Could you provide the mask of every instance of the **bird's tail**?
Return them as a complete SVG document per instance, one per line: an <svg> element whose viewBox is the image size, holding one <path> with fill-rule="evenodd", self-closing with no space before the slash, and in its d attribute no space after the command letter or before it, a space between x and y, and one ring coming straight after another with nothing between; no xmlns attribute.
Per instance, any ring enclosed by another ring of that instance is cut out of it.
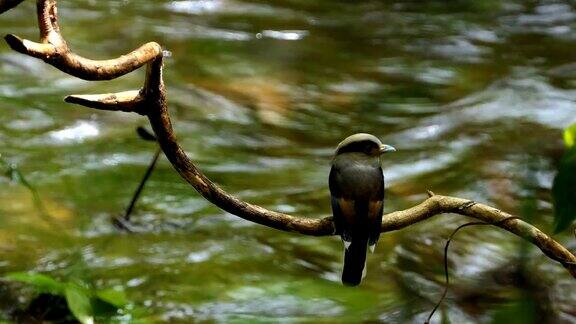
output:
<svg viewBox="0 0 576 324"><path fill-rule="evenodd" d="M342 275L342 284L349 286L356 286L360 284L365 274L365 269L367 246L367 240L363 239L353 239L350 245L345 250L344 261L344 265Z"/></svg>

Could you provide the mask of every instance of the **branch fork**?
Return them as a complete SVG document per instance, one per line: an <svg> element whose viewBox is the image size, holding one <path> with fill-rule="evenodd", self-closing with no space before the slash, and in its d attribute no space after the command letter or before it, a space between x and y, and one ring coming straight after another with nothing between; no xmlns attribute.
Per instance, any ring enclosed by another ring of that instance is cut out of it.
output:
<svg viewBox="0 0 576 324"><path fill-rule="evenodd" d="M147 117L155 133L162 150L179 175L200 193L204 198L225 211L252 222L280 230L314 236L326 236L335 234L335 228L331 217L315 219L295 216L268 210L262 207L245 202L226 192L204 175L179 145L173 130L167 103L166 91L162 74L163 56L161 46L154 42L148 43L128 54L112 60L94 61L79 56L71 52L60 32L57 15L56 0L38 0L37 4L41 43L24 40L14 35L6 35L6 40L13 49L24 54L41 59L68 74L87 80L106 80L113 79L130 72L148 63L145 84L141 90L137 90L97 95L72 95L65 98L66 102L101 110L133 112ZM399 230L437 215L448 213L457 214L473 218L508 231L534 244L547 256L563 265L571 275L576 279L576 256L559 243L534 226L498 209L466 199L438 195L428 190L428 198L416 206L384 215L381 227L382 232ZM0 13L4 9L3 5L7 0L0 0Z"/></svg>
<svg viewBox="0 0 576 324"><path fill-rule="evenodd" d="M58 22L56 0L37 0L37 7L38 22L40 33L40 43L20 38L12 34L6 35L5 40L12 49L23 54L38 58L64 72L81 79L93 81L98 80L109 80L117 78L140 67L159 55L163 51L158 43L152 42L147 43L127 54L111 60L91 60L78 55L72 52L61 34Z"/></svg>

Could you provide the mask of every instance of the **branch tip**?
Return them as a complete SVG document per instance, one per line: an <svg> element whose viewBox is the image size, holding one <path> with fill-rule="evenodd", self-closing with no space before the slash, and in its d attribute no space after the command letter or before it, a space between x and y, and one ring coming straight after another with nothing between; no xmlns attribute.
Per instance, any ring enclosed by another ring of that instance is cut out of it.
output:
<svg viewBox="0 0 576 324"><path fill-rule="evenodd" d="M54 56L57 52L55 46L49 43L39 43L23 39L13 34L7 34L4 38L8 45L14 50L20 53L45 60L46 60Z"/></svg>
<svg viewBox="0 0 576 324"><path fill-rule="evenodd" d="M24 45L23 43L23 39L13 34L6 34L4 38L6 42L10 47L12 49L20 53L26 54L27 53L27 49Z"/></svg>
<svg viewBox="0 0 576 324"><path fill-rule="evenodd" d="M436 195L430 190L427 190L427 194L430 199L432 197Z"/></svg>
<svg viewBox="0 0 576 324"><path fill-rule="evenodd" d="M70 95L64 98L64 102L80 105L91 108L103 110L118 111L135 112L140 113L140 106L144 99L138 90L134 90L130 91L127 91L116 93L89 95Z"/></svg>

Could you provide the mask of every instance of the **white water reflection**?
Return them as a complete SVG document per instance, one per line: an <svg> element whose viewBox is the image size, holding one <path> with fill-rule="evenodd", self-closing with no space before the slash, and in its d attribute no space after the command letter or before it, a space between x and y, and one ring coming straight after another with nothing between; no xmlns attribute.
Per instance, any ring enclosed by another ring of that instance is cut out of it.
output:
<svg viewBox="0 0 576 324"><path fill-rule="evenodd" d="M215 11L216 10L223 5L224 1L218 0L198 0L194 1L175 1L171 2L168 6L172 10L180 12L184 12L192 14L201 14Z"/></svg>
<svg viewBox="0 0 576 324"><path fill-rule="evenodd" d="M226 0L184 0L180 1L173 1L166 5L167 8L172 11L181 13L197 15L218 14L239 14L262 15L277 15L285 17L292 14L290 10L272 7L273 6L258 4L252 4L240 1Z"/></svg>
<svg viewBox="0 0 576 324"><path fill-rule="evenodd" d="M77 143L85 140L91 138L97 137L100 133L96 123L94 122L83 121L79 121L72 126L65 128L61 130L53 131L48 134L49 138L59 144Z"/></svg>
<svg viewBox="0 0 576 324"><path fill-rule="evenodd" d="M299 40L303 38L307 35L308 35L308 32L304 30L282 30L278 31L274 30L264 30L261 34L262 36L281 40L287 40L292 41ZM257 33L257 37L258 39L258 35Z"/></svg>

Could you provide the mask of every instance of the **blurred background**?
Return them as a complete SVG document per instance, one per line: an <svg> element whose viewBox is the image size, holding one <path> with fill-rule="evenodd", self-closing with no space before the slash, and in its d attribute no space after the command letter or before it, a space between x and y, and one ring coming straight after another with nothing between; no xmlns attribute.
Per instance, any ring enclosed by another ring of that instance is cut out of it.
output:
<svg viewBox="0 0 576 324"><path fill-rule="evenodd" d="M339 141L354 132L369 132L399 151L385 156L384 171L387 183L386 212L407 208L425 199L426 190L480 201L518 215L551 234L554 227L550 189L563 148L562 130L576 120L576 5L571 1L478 0L349 1L305 0L131 0L115 1L73 0L59 2L60 26L73 51L95 60L119 56L148 41L157 41L172 54L166 61L165 73L170 109L178 138L190 156L210 178L240 198L273 210L315 218L331 214L327 181L332 152ZM66 104L61 100L67 94L112 92L139 88L144 81L144 69L110 82L86 82L69 76L36 59L12 52L4 42L0 45L0 153L4 162L16 167L39 194L41 207L23 182L0 176L0 273L35 270L59 278L81 277L97 287L115 287L125 291L131 311L109 318L117 321L314 322L378 321L396 323L423 323L443 289L443 247L450 232L467 219L449 214L382 236L376 253L368 257L368 276L359 288L341 286L342 243L335 237L316 238L284 233L244 221L209 204L179 178L164 158L151 178L133 216L137 234L122 234L113 227L109 218L122 215L156 147L136 137L135 128L148 122L133 114L102 112ZM433 322L454 323L576 323L576 283L562 266L545 257L538 249L499 229L480 227L463 230L452 243L450 261L453 286ZM38 32L33 1L27 1L0 17L0 31L36 40ZM14 308L27 305L26 287L0 283L0 318L8 319ZM576 240L569 233L554 236L574 252Z"/></svg>

